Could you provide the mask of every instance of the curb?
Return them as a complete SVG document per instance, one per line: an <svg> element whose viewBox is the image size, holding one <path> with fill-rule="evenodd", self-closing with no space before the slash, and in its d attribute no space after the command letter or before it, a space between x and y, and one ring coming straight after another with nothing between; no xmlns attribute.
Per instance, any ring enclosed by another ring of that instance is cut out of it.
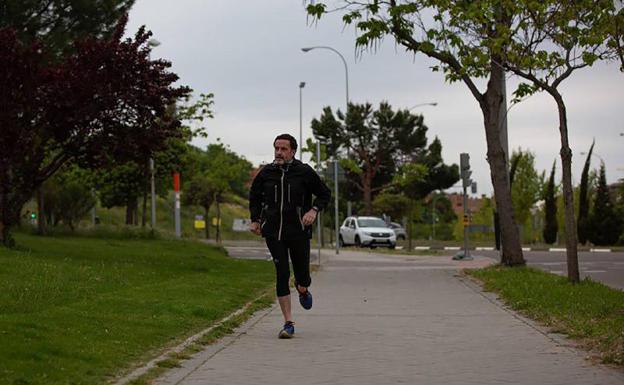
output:
<svg viewBox="0 0 624 385"><path fill-rule="evenodd" d="M268 294L264 293L244 305L244 306L223 318L211 326L189 337L179 344L165 350L158 356L143 364L139 367L132 370L127 374L112 383L114 385L125 385L145 374L150 370L158 366L158 363L168 358L173 353L179 353L208 333L219 327L231 319L243 313L259 300ZM273 305L267 309L261 310L257 313L265 312L267 313L273 309Z"/></svg>
<svg viewBox="0 0 624 385"><path fill-rule="evenodd" d="M413 249L423 251L433 250L456 251L464 249L459 246L414 246ZM528 247L522 247L522 251L526 252L533 251L560 252L566 252L566 248L543 248L538 247L534 248ZM591 248L584 250L578 250L578 252L605 253L615 252L619 252L621 250L616 250L609 248ZM478 251L494 251L497 250L493 247L469 247L469 250Z"/></svg>

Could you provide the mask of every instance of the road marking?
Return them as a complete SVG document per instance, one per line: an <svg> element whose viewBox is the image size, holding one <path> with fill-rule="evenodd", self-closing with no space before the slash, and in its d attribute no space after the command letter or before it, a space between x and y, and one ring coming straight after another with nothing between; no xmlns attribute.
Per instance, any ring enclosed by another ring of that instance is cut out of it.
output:
<svg viewBox="0 0 624 385"><path fill-rule="evenodd" d="M590 252L611 252L611 249L602 249L592 248L591 247Z"/></svg>
<svg viewBox="0 0 624 385"><path fill-rule="evenodd" d="M459 250L462 248L458 247L444 247L444 250Z"/></svg>
<svg viewBox="0 0 624 385"><path fill-rule="evenodd" d="M608 271L604 270L580 270L584 273L589 273L587 274L596 273L605 273Z"/></svg>
<svg viewBox="0 0 624 385"><path fill-rule="evenodd" d="M564 275L563 272L564 271L556 270L551 270L550 272L554 274L560 275Z"/></svg>
<svg viewBox="0 0 624 385"><path fill-rule="evenodd" d="M566 252L566 248L550 248L549 251L552 252Z"/></svg>
<svg viewBox="0 0 624 385"><path fill-rule="evenodd" d="M564 262L540 262L542 263L537 263L537 264L545 266L559 266L564 264Z"/></svg>
<svg viewBox="0 0 624 385"><path fill-rule="evenodd" d="M531 251L531 248L529 247L524 247L523 246L522 251Z"/></svg>
<svg viewBox="0 0 624 385"><path fill-rule="evenodd" d="M417 246L416 245L415 250L429 250L432 248L429 246Z"/></svg>
<svg viewBox="0 0 624 385"><path fill-rule="evenodd" d="M494 249L494 247L476 247L476 250L479 251L493 251Z"/></svg>

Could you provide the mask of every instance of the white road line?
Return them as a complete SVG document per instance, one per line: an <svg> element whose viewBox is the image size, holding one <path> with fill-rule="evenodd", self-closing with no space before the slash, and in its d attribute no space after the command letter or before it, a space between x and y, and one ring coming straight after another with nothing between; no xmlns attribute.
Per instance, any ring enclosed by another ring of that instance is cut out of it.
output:
<svg viewBox="0 0 624 385"><path fill-rule="evenodd" d="M604 249L592 248L591 247L590 252L611 252L611 249Z"/></svg>
<svg viewBox="0 0 624 385"><path fill-rule="evenodd" d="M493 251L494 249L494 247L476 247L476 250L479 251Z"/></svg>
<svg viewBox="0 0 624 385"><path fill-rule="evenodd" d="M432 248L428 246L417 246L416 245L415 250L429 250Z"/></svg>
<svg viewBox="0 0 624 385"><path fill-rule="evenodd" d="M458 247L444 247L444 250L459 250L462 248Z"/></svg>
<svg viewBox="0 0 624 385"><path fill-rule="evenodd" d="M545 266L558 266L563 265L566 263L564 262L539 262L541 263L537 263L537 264Z"/></svg>
<svg viewBox="0 0 624 385"><path fill-rule="evenodd" d="M529 247L524 247L523 246L522 251L531 251L531 248Z"/></svg>
<svg viewBox="0 0 624 385"><path fill-rule="evenodd" d="M581 272L589 274L592 273L605 273L608 271L604 270L581 270Z"/></svg>
<svg viewBox="0 0 624 385"><path fill-rule="evenodd" d="M566 248L550 248L549 251L552 252L565 252L566 250Z"/></svg>

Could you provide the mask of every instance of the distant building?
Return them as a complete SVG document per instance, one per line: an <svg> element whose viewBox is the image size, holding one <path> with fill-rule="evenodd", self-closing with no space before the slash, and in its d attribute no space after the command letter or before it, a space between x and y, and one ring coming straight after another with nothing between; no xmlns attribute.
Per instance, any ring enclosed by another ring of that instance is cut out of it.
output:
<svg viewBox="0 0 624 385"><path fill-rule="evenodd" d="M447 195L448 199L451 201L453 210L458 218L463 218L464 213L463 200L463 194L457 193L452 193ZM483 208L485 196L483 194L480 198L476 198L468 197L468 208L470 212L474 214Z"/></svg>

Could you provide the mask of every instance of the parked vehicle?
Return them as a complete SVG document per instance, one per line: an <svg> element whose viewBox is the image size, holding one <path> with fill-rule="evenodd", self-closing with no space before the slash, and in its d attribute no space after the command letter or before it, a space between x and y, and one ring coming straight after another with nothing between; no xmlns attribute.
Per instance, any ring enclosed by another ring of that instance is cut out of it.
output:
<svg viewBox="0 0 624 385"><path fill-rule="evenodd" d="M407 237L406 231L404 227L400 224L395 222L390 222L389 227L394 231L397 240L405 240Z"/></svg>
<svg viewBox="0 0 624 385"><path fill-rule="evenodd" d="M346 218L340 229L340 239L339 237L340 246L353 245L360 247L369 247L374 248L378 246L388 247L392 249L396 248L396 236L393 230L387 226L385 222L381 219L376 217L352 216Z"/></svg>

